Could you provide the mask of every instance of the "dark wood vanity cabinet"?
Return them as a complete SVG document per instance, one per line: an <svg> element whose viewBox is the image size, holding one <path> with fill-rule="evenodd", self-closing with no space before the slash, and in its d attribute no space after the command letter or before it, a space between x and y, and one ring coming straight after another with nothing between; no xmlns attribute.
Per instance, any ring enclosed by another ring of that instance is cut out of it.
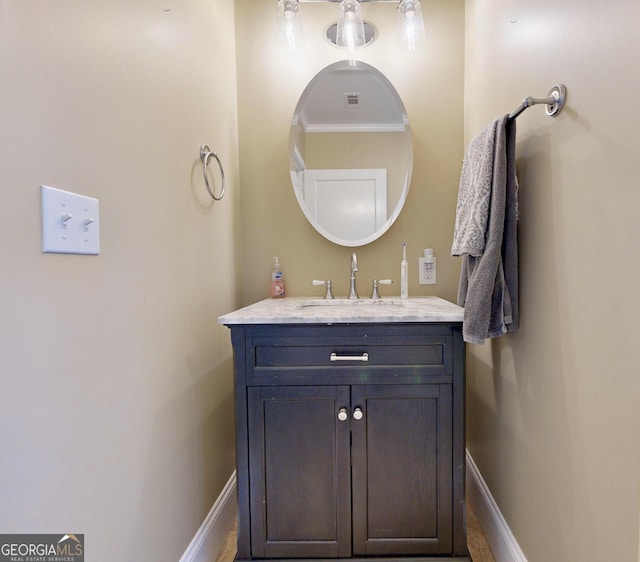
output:
<svg viewBox="0 0 640 562"><path fill-rule="evenodd" d="M458 323L231 326L234 349L239 519L237 560L266 559L359 559L468 560L464 513L464 348Z"/></svg>

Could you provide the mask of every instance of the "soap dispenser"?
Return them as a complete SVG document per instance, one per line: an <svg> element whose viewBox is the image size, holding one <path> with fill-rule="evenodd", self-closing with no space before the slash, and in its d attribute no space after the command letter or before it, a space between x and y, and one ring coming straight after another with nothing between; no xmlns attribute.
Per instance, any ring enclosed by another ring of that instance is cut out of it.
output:
<svg viewBox="0 0 640 562"><path fill-rule="evenodd" d="M278 257L274 257L274 266L272 271L270 293L271 298L281 298L285 296L284 276L280 266Z"/></svg>

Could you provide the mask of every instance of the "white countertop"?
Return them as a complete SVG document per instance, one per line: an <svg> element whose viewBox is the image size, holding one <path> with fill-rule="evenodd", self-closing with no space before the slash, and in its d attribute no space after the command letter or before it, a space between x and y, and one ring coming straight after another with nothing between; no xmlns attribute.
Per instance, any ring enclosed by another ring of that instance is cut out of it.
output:
<svg viewBox="0 0 640 562"><path fill-rule="evenodd" d="M290 297L279 299L267 299L218 317L218 323L226 325L261 324L322 324L396 322L419 323L444 322L462 322L464 308L438 297L431 296L403 299L398 298L366 299L351 300L345 299L326 300L316 297Z"/></svg>

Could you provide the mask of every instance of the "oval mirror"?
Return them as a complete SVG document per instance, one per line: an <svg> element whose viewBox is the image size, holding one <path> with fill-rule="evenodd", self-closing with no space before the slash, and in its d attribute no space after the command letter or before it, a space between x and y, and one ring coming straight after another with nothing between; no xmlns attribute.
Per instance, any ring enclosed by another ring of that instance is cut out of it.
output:
<svg viewBox="0 0 640 562"><path fill-rule="evenodd" d="M340 61L321 70L305 88L296 107L292 120L289 141L290 172L293 188L302 211L316 230L330 241L343 246L361 246L376 240L389 229L402 210L410 185L413 162L412 139L405 108L396 90L384 75L372 66L359 61Z"/></svg>

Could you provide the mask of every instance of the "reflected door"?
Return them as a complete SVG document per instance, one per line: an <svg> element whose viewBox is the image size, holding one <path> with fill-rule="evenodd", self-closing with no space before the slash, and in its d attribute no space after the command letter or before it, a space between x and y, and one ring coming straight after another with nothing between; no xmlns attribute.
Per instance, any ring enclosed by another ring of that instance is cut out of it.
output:
<svg viewBox="0 0 640 562"><path fill-rule="evenodd" d="M362 239L372 235L387 222L387 178L386 169L317 169L319 170L304 170L303 191L303 199L311 216L325 230L344 240Z"/></svg>

